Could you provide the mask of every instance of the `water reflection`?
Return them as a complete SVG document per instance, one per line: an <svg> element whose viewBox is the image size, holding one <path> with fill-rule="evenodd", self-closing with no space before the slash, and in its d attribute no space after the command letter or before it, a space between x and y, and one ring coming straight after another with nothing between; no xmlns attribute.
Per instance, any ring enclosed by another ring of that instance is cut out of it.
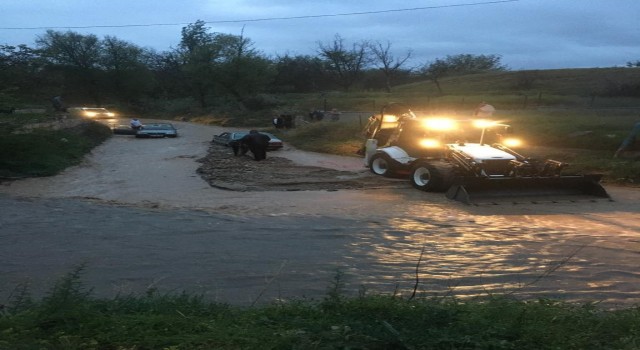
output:
<svg viewBox="0 0 640 350"><path fill-rule="evenodd" d="M629 287L640 282L640 274L636 272L636 266L640 263L638 233L625 231L620 235L614 235L602 229L602 225L586 225L570 221L552 221L534 216L520 216L514 221L512 217L501 215L472 216L446 208L422 205L410 208L405 216L388 218L386 222L379 221L360 232L351 247L352 260L372 261L365 276L360 278L361 283L380 292L392 292L396 289L380 290L395 285L404 293L411 293L416 281L416 267L420 258L419 277L420 281L419 290L426 295L454 295L460 297L483 295L490 293L511 293L524 297L536 296L558 298L570 301L594 300L626 304L640 302L640 291Z"/></svg>

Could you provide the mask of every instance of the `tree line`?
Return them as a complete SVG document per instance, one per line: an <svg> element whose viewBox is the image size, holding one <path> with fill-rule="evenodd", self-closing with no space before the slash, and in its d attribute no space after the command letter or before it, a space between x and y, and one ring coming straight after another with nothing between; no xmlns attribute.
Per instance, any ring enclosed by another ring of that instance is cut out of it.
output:
<svg viewBox="0 0 640 350"><path fill-rule="evenodd" d="M101 39L94 35L49 30L35 39L36 47L0 45L0 106L8 106L62 96L70 103L101 106L107 104L116 104L141 112L160 101L183 99L202 109L223 107L256 110L269 107L268 94L289 93L308 93L330 91L374 90L391 92L393 86L418 80L431 79L443 94L439 79L451 75L506 70L499 55L481 55L461 54L448 56L425 63L418 67L409 67L408 63L413 53L408 51L398 55L393 52L391 42L369 41L348 42L338 34L329 42L317 42L316 55L283 55L269 58L257 50L252 40L244 36L212 32L203 21L197 21L182 28L180 42L177 48L161 52L139 46L112 36L106 36Z"/></svg>

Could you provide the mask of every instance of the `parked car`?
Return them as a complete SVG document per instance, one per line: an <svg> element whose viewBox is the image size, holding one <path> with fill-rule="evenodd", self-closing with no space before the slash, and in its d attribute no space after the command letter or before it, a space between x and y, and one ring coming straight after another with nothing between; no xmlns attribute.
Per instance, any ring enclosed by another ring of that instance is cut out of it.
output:
<svg viewBox="0 0 640 350"><path fill-rule="evenodd" d="M105 108L83 107L77 108L70 108L69 110L72 114L76 114L82 117L94 119L108 119L115 118L115 113L111 112Z"/></svg>
<svg viewBox="0 0 640 350"><path fill-rule="evenodd" d="M248 132L224 132L220 134L213 136L212 142L226 146L230 146L230 142L239 140L244 136L248 134ZM283 141L274 135L270 133L264 132L259 132L270 137L269 145L268 150L272 151L280 149L283 147Z"/></svg>
<svg viewBox="0 0 640 350"><path fill-rule="evenodd" d="M150 138L177 137L178 135L177 129L170 123L153 123L144 125L142 129L136 131L135 137L140 138Z"/></svg>
<svg viewBox="0 0 640 350"><path fill-rule="evenodd" d="M118 125L112 124L111 127L113 134L118 135L136 135L137 131L138 130L132 129L130 125L126 125L120 124L122 125Z"/></svg>

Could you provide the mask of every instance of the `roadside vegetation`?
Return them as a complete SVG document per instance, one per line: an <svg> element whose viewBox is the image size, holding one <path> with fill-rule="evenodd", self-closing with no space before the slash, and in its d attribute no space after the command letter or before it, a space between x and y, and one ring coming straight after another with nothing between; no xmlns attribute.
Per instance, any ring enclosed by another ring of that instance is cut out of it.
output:
<svg viewBox="0 0 640 350"><path fill-rule="evenodd" d="M574 305L545 299L522 301L509 296L492 295L470 300L460 300L453 296L404 298L397 296L367 295L363 291L359 297L343 297L339 275L329 284L326 296L320 300L292 300L260 306L238 307L207 301L196 295L162 295L151 289L144 295L121 295L111 299L92 298L90 289L81 282L81 266L58 281L41 300L32 300L27 287L18 288L7 304L0 311L0 348L7 349L636 349L640 344L640 307L617 310L604 310L593 304Z"/></svg>
<svg viewBox="0 0 640 350"><path fill-rule="evenodd" d="M107 126L96 122L81 121L68 128L57 130L51 128L51 123L57 124L39 113L35 115L5 116L0 115L0 179L12 179L16 178L54 175L70 166L79 164L90 150L110 137L111 131ZM28 128L35 125L43 125L32 129Z"/></svg>

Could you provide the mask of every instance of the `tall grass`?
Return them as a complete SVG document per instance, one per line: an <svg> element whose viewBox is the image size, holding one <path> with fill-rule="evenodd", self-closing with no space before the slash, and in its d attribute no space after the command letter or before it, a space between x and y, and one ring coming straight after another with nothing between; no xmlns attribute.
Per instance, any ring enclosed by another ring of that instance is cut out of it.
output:
<svg viewBox="0 0 640 350"><path fill-rule="evenodd" d="M341 295L339 276L330 286L326 298L322 300L296 300L257 307L238 307L206 301L199 297L185 294L163 295L150 291L144 295L118 296L112 299L91 298L91 291L82 282L81 277L84 267L80 266L59 280L42 300L25 302L26 296L11 299L0 312L0 348L5 349L634 349L640 347L640 307L615 310L604 310L592 304L570 304L549 300L522 301L504 296L493 296L463 301L453 297L404 299L390 296L368 295L351 298Z"/></svg>

